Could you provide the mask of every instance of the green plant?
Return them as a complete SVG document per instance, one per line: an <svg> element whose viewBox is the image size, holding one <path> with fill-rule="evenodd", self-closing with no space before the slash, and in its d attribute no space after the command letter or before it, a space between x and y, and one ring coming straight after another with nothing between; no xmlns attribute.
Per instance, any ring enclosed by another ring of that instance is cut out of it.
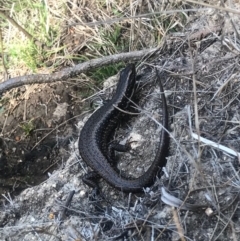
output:
<svg viewBox="0 0 240 241"><path fill-rule="evenodd" d="M100 35L102 40L101 47L104 51L107 49L112 52L117 52L121 51L125 49L129 46L129 39L125 40L123 34L123 29L121 25L116 24L114 27L109 30L108 29L104 29L100 31Z"/></svg>
<svg viewBox="0 0 240 241"><path fill-rule="evenodd" d="M110 65L95 69L95 70L88 73L91 78L95 81L97 85L101 85L104 80L105 80L109 77L114 75L125 65L122 63L118 63Z"/></svg>
<svg viewBox="0 0 240 241"><path fill-rule="evenodd" d="M24 0L22 1L15 1L8 6L9 12L5 11L5 15L2 16L3 20L0 25L7 31L6 35L9 39L4 42L4 47L6 51L7 58L6 63L7 66L19 66L23 67L26 66L33 71L36 71L37 68L44 66L44 61L55 51L53 50L48 54L48 47L51 47L55 43L60 31L57 24L49 25L49 14L48 9L44 2ZM10 8L12 12L11 17L9 16ZM10 22L6 21L10 19ZM13 23L15 21L17 25ZM58 50L56 48L55 52Z"/></svg>
<svg viewBox="0 0 240 241"><path fill-rule="evenodd" d="M24 132L26 136L29 136L34 129L35 127L33 123L33 120L31 120L29 121L24 123L20 125L20 126Z"/></svg>
<svg viewBox="0 0 240 241"><path fill-rule="evenodd" d="M20 66L25 64L26 65L32 70L36 70L37 66L38 66L39 58L41 58L41 54L40 56L39 53L36 47L32 42L28 41L26 42L28 43L23 43L20 41L15 40L15 41L9 44L8 49L8 54L9 58L7 63L8 67L10 65L17 65L19 64Z"/></svg>

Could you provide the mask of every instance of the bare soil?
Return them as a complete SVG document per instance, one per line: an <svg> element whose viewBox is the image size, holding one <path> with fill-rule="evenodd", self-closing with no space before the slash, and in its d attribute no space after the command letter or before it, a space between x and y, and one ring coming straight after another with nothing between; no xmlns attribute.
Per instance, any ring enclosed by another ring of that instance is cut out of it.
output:
<svg viewBox="0 0 240 241"><path fill-rule="evenodd" d="M23 87L3 98L2 112L4 113L0 116L0 125L3 126L1 137L1 166L0 170L1 178L1 193L6 195L8 193L14 196L26 188L36 185L47 179L54 169L59 168L63 166L68 154L66 149L70 141L77 137L78 132L74 126L77 120L76 115L80 113L81 105L79 101L80 96L79 92L84 90L78 88L78 84L73 82L69 85L68 83L61 83L49 85L34 85L30 87ZM8 96L11 97L11 101L8 101Z"/></svg>

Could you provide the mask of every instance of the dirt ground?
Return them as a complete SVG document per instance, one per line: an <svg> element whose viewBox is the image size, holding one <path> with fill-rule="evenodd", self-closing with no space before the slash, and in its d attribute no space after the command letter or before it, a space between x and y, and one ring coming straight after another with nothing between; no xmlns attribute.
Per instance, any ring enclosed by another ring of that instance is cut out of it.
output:
<svg viewBox="0 0 240 241"><path fill-rule="evenodd" d="M85 75L61 83L18 88L15 93L15 97L9 105L2 104L1 110L5 113L0 118L0 123L3 127L1 144L1 184L2 202L0 216L0 240L156 240L168 241L187 240L194 240L198 241L213 240L217 241L240 240L239 172L240 158L240 104L239 43L229 19L220 25L224 15L211 10L206 15L197 17L188 23L184 32L167 36L158 53L153 57L139 63L137 79L140 81L138 109L142 111L138 116L134 116L119 126L114 138L120 142L131 141L131 152L117 154L119 158L118 168L134 177L139 176L147 169L153 159L159 140L159 134L161 130L161 101L154 71L152 66L156 66L161 73L161 78L167 99L169 116L169 127L171 143L167 164L160 177L152 187L146 188L142 194L128 194L120 192L111 187L104 181L100 180L101 195L96 198L91 189L81 181L88 168L78 153L78 135L91 113L88 106L95 106L113 94L118 76L104 81L104 90L86 100L84 93L90 90L83 86ZM239 19L236 15L232 19L239 26Z"/></svg>
<svg viewBox="0 0 240 241"><path fill-rule="evenodd" d="M49 85L35 85L21 89L15 92L15 98L8 104L1 106L4 113L0 118L0 125L3 126L1 144L1 194L9 193L14 195L28 187L39 184L48 177L53 170L62 166L67 157L66 148L72 138L77 138L78 131L73 127L77 120L77 114L80 113L81 105L77 99L78 92L80 91L76 84L72 82L70 85L66 83L61 83ZM2 100L7 102L7 96Z"/></svg>

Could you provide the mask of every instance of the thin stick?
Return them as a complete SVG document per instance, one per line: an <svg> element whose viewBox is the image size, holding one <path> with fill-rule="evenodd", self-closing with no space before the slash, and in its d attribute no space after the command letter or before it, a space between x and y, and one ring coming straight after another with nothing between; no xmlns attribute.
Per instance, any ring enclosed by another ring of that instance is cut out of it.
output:
<svg viewBox="0 0 240 241"><path fill-rule="evenodd" d="M152 49L147 49L139 51L135 51L126 53L122 53L91 60L79 64L73 67L65 68L64 70L51 74L43 74L29 75L12 78L0 84L0 94L8 90L28 84L45 83L52 83L58 81L62 81L75 76L79 75L79 74L90 70L99 67L123 61L135 61L140 59L147 55L153 54L160 48L150 48Z"/></svg>
<svg viewBox="0 0 240 241"><path fill-rule="evenodd" d="M185 2L188 2L200 5L205 7L210 8L221 10L225 12L228 12L240 15L240 11L230 8L222 7L216 5L212 5L205 3L192 0L185 0Z"/></svg>

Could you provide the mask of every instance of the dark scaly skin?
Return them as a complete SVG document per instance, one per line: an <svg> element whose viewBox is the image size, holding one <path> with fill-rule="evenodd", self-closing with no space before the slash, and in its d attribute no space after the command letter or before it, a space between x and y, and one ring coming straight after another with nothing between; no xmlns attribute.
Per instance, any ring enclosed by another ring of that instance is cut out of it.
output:
<svg viewBox="0 0 240 241"><path fill-rule="evenodd" d="M121 72L120 79L115 94L111 100L92 114L84 126L80 134L79 143L79 151L82 158L86 163L94 172L89 173L89 179L97 176L101 177L107 181L112 186L124 192L141 192L144 188L152 185L158 173L166 163L166 155L168 151L169 141L168 133L164 129L168 130L168 119L167 106L162 84L158 78L158 81L160 86L163 109L163 119L162 124L164 128L161 131L159 144L155 158L148 170L144 174L137 178L129 180L123 177L113 168L112 163L115 162L108 159L110 158L106 156L108 142L120 119L123 113L113 106L116 106L120 109L126 110L130 103L129 99L134 95L136 78L135 65L130 64ZM92 187L97 186L97 185L94 181L85 182Z"/></svg>

